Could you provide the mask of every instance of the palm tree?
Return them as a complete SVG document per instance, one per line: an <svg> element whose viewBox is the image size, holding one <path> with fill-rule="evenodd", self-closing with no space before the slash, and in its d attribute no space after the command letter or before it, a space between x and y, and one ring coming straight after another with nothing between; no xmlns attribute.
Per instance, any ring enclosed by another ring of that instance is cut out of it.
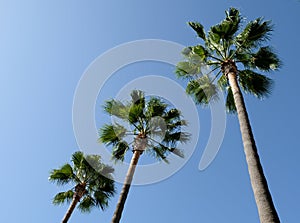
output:
<svg viewBox="0 0 300 223"><path fill-rule="evenodd" d="M194 98L197 103L203 104L207 104L211 101L218 99L217 93L218 89L217 85L223 90L227 92L226 107L229 112L237 112L250 178L258 210L260 221L264 223L269 223L280 222L277 212L276 212L263 170L260 161L250 124L241 89L245 92L260 98L269 95L272 80L260 72L269 72L273 70L277 70L281 64L279 59L270 46L265 45L273 29L271 21L264 21L263 18L258 18L243 26L242 19L238 10L234 8L230 8L226 13L225 19L218 24L211 27L206 34L203 25L197 22L190 22L188 23L197 34L204 44L188 47L181 51L186 60L177 63L176 73L179 78L188 78L189 81L187 85L186 92ZM211 70L208 73L208 66Z"/></svg>
<svg viewBox="0 0 300 223"><path fill-rule="evenodd" d="M114 182L111 178L114 170L112 167L105 165L100 162L100 156L96 155L90 155L84 156L83 152L75 152L72 156L73 167L69 164L64 164L61 168L52 170L49 177L49 181L55 182L59 185L67 185L72 184L76 185L72 189L56 194L53 200L54 205L63 204L64 202L71 203L61 223L66 223L70 217L77 204L79 203L78 208L83 212L90 212L93 207L100 207L102 210L107 207L109 198L113 196L115 192Z"/></svg>
<svg viewBox="0 0 300 223"><path fill-rule="evenodd" d="M131 94L131 101L126 103L116 100L110 100L105 102L104 109L110 116L117 117L120 121L113 124L105 124L100 130L100 136L99 141L108 145L113 145L112 154L113 159L123 161L126 153L131 147L133 152L130 164L120 196L111 223L117 223L120 221L122 213L138 161L141 155L145 152L160 160L163 160L167 162L167 156L169 153L173 153L181 157L184 155L181 150L177 148L178 142L186 142L189 138L189 134L182 131L182 126L186 125L186 121L181 119L181 115L179 110L171 108L159 98L155 97L150 97L147 101L143 92L135 89ZM120 122L129 124L130 128L127 128L120 124Z"/></svg>

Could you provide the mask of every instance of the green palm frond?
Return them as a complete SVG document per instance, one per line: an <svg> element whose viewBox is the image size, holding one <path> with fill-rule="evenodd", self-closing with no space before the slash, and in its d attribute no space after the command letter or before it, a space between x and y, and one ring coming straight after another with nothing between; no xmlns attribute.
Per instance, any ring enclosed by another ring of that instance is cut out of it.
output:
<svg viewBox="0 0 300 223"><path fill-rule="evenodd" d="M156 97L151 97L148 102L147 105L147 110L145 111L145 115L147 118L149 120L154 117L159 117L163 116L164 113L167 107L167 104L165 103L160 99Z"/></svg>
<svg viewBox="0 0 300 223"><path fill-rule="evenodd" d="M128 117L128 120L130 124L136 124L136 126L140 131L141 127L139 124L141 124L140 121L141 118L144 118L144 106L141 104L134 104L132 105L131 105Z"/></svg>
<svg viewBox="0 0 300 223"><path fill-rule="evenodd" d="M201 66L200 68L199 64L196 64L189 61L181 61L176 65L176 69L175 72L177 76L177 77L182 78L187 78L189 79L198 74L201 72Z"/></svg>
<svg viewBox="0 0 300 223"><path fill-rule="evenodd" d="M196 75L202 73L202 69L204 65L208 62L208 58L210 57L210 53L204 46L200 45L199 45L194 46L185 48L182 52L186 60L178 63L176 67L175 73L176 73L178 77L183 78L191 78Z"/></svg>
<svg viewBox="0 0 300 223"><path fill-rule="evenodd" d="M237 45L240 49L248 49L257 47L257 46L266 41L269 40L271 33L273 30L273 26L270 21L264 21L263 18L256 18L258 19L249 22L246 26L244 30L236 37L235 41Z"/></svg>
<svg viewBox="0 0 300 223"><path fill-rule="evenodd" d="M107 207L108 207L108 196L107 194L102 192L103 191L97 191L95 192L93 197L95 198L95 205L99 207L103 210Z"/></svg>
<svg viewBox="0 0 300 223"><path fill-rule="evenodd" d="M231 8L227 11L225 11L226 15L226 17L221 23L211 27L210 31L210 35L217 41L213 41L218 44L221 39L227 41L232 40L236 32L238 31L240 23L241 20L240 15L238 10L234 8Z"/></svg>
<svg viewBox="0 0 300 223"><path fill-rule="evenodd" d="M273 83L271 79L263 75L254 72L250 70L241 70L243 71L239 71L239 78L238 80L241 87L246 93L250 93L259 98L263 98L265 96L269 95L271 90L272 84Z"/></svg>
<svg viewBox="0 0 300 223"><path fill-rule="evenodd" d="M75 180L74 176L73 169L70 164L64 164L60 169L56 169L52 170L49 177L49 181L55 182L59 185L63 185Z"/></svg>
<svg viewBox="0 0 300 223"><path fill-rule="evenodd" d="M278 57L274 52L272 48L267 46L268 47L262 47L254 54L252 54L252 64L257 68L264 71L269 71L278 69L281 65L281 63Z"/></svg>
<svg viewBox="0 0 300 223"><path fill-rule="evenodd" d="M168 145L176 145L177 141L178 142L186 143L190 138L190 134L189 134L185 132L177 131L173 133L168 131L165 134L163 141L163 143L166 143Z"/></svg>
<svg viewBox="0 0 300 223"><path fill-rule="evenodd" d="M208 33L208 37L206 40L206 46L218 56L219 56L221 60L226 59L229 50L237 31L238 31L241 20L241 18L238 10L234 8L230 8L229 10L225 12L226 14L226 18L220 23L216 25L211 27Z"/></svg>
<svg viewBox="0 0 300 223"><path fill-rule="evenodd" d="M129 107L125 105L121 102L117 100L111 99L113 100L110 100L106 101L103 107L105 112L106 112L110 115L112 115L124 120L126 120L128 117L129 111Z"/></svg>
<svg viewBox="0 0 300 223"><path fill-rule="evenodd" d="M226 109L228 113L235 113L237 112L236 107L234 102L233 93L231 87L228 86L227 89L226 105Z"/></svg>
<svg viewBox="0 0 300 223"><path fill-rule="evenodd" d="M96 206L95 201L95 199L90 196L85 196L80 202L78 206L78 208L81 212L85 212L89 213L94 206Z"/></svg>
<svg viewBox="0 0 300 223"><path fill-rule="evenodd" d="M128 143L125 141L118 141L113 148L112 153L112 158L116 160L120 160L123 161L125 157L126 152L128 151L129 147Z"/></svg>
<svg viewBox="0 0 300 223"><path fill-rule="evenodd" d="M198 22L188 22L188 25L197 33L198 37L199 37L204 40L206 39L206 36L203 25Z"/></svg>
<svg viewBox="0 0 300 223"><path fill-rule="evenodd" d="M225 90L226 90L228 85L229 85L228 81L225 75L222 75L218 80L218 82L217 82L220 89Z"/></svg>
<svg viewBox="0 0 300 223"><path fill-rule="evenodd" d="M156 159L165 161L167 164L168 162L167 158L166 160L167 156L166 158L166 153L169 151L164 147L160 145L156 146L154 146L153 145L152 150L148 150L146 151L150 151L151 155L155 157L153 158L157 158Z"/></svg>
<svg viewBox="0 0 300 223"><path fill-rule="evenodd" d="M193 57L195 58L191 57L192 62L194 62L194 64L200 64L206 61L207 61L207 59L210 55L209 51L203 46L201 45L197 45L192 47L191 46L192 51L194 54L195 56Z"/></svg>
<svg viewBox="0 0 300 223"><path fill-rule="evenodd" d="M132 103L135 105L143 105L141 106L145 107L145 96L143 91L137 90L133 90L131 93Z"/></svg>
<svg viewBox="0 0 300 223"><path fill-rule="evenodd" d="M112 178L112 174L114 173L114 168L111 166L102 164L101 167L98 172L102 175L100 176L103 176L107 178Z"/></svg>
<svg viewBox="0 0 300 223"><path fill-rule="evenodd" d="M73 152L71 160L74 165L74 169L79 170L77 169L82 169L83 162L85 158L83 153L80 151L78 151L74 153Z"/></svg>
<svg viewBox="0 0 300 223"><path fill-rule="evenodd" d="M69 190L65 192L61 192L55 195L55 197L53 199L53 204L58 205L65 203L65 202L70 203L72 201L74 193L72 190Z"/></svg>
<svg viewBox="0 0 300 223"><path fill-rule="evenodd" d="M217 100L218 98L217 88L215 84L212 83L212 81L208 75L205 75L195 80L191 80L188 84L186 90L187 94L191 95L194 98L195 102L203 105L207 105L212 101Z"/></svg>
<svg viewBox="0 0 300 223"><path fill-rule="evenodd" d="M169 131L172 131L181 129L181 127L189 125L188 124L186 120L179 120L179 121L168 124L167 127Z"/></svg>
<svg viewBox="0 0 300 223"><path fill-rule="evenodd" d="M169 110L162 116L164 120L165 120L168 125L174 124L173 121L177 121L180 120L181 117L181 112L177 109L173 108ZM184 125L185 125L186 121L185 120L181 120L182 121L181 124Z"/></svg>
<svg viewBox="0 0 300 223"><path fill-rule="evenodd" d="M146 151L155 158L159 160L161 160L167 163L169 163L168 158L167 160L167 155L170 153L172 153L179 157L184 158L184 154L183 151L175 147L169 147L165 146L161 143L156 146L154 146L153 145L152 150L148 150Z"/></svg>
<svg viewBox="0 0 300 223"><path fill-rule="evenodd" d="M276 70L280 68L281 64L281 62L277 55L276 55L271 47L267 46L265 47L260 47L257 51L256 53L241 52L237 52L234 56L237 62L241 62L244 66L245 68L250 69L257 69L268 72L272 70Z"/></svg>
<svg viewBox="0 0 300 223"><path fill-rule="evenodd" d="M100 136L99 141L107 145L116 145L125 135L127 131L127 130L124 126L117 124L113 124L115 125L109 124L111 125L106 124L99 130L99 134Z"/></svg>

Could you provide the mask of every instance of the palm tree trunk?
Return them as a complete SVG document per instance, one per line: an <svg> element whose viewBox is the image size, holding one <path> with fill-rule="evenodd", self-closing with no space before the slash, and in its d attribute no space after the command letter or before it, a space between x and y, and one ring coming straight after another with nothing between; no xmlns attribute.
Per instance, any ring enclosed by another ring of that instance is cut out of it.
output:
<svg viewBox="0 0 300 223"><path fill-rule="evenodd" d="M71 203L69 208L66 213L62 221L62 223L67 223L69 219L77 204L86 192L86 183L84 182L81 183L76 185L75 190L75 194L74 192L72 203Z"/></svg>
<svg viewBox="0 0 300 223"><path fill-rule="evenodd" d="M262 167L260 161L255 142L250 123L246 109L243 97L238 84L237 78L236 68L233 72L231 71L227 73L228 80L230 85L232 89L234 100L237 110L240 127L246 160L248 165L248 169L251 183L254 194L255 200L257 205L260 221L262 223L279 223L280 221L274 205L272 199Z"/></svg>
<svg viewBox="0 0 300 223"><path fill-rule="evenodd" d="M80 199L80 197L75 193L71 204L70 204L69 208L66 213L62 221L62 223L67 223L71 215Z"/></svg>
<svg viewBox="0 0 300 223"><path fill-rule="evenodd" d="M132 181L135 170L140 156L142 152L141 150L134 150L134 151L127 174L125 180L117 205L111 223L119 223L121 218L122 212L124 208L125 202L127 198L128 194Z"/></svg>

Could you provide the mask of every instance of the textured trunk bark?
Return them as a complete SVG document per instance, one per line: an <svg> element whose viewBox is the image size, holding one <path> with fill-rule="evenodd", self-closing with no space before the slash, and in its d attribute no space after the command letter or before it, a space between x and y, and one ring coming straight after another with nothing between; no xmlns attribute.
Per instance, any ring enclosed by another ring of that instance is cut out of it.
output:
<svg viewBox="0 0 300 223"><path fill-rule="evenodd" d="M230 71L226 73L233 93L234 100L237 110L238 116L244 149L245 154L252 187L254 194L255 200L257 205L260 221L262 223L279 223L280 221L272 200L272 199L262 167L260 161L255 142L250 123L246 109L243 97L238 84L237 79L237 73Z"/></svg>
<svg viewBox="0 0 300 223"><path fill-rule="evenodd" d="M86 191L86 183L84 182L80 183L82 184L77 184L75 188L75 194L74 192L72 203L71 203L69 208L66 213L62 221L62 223L67 223L69 219L77 204L85 193Z"/></svg>
<svg viewBox="0 0 300 223"><path fill-rule="evenodd" d="M121 218L122 212L124 208L125 202L127 198L128 194L132 181L135 170L140 156L142 152L141 150L134 150L134 151L127 174L125 180L117 205L111 223L119 223Z"/></svg>
<svg viewBox="0 0 300 223"><path fill-rule="evenodd" d="M80 198L77 194L75 197L74 195L72 202L69 207L69 208L66 213L62 221L62 223L67 223L71 215L80 199Z"/></svg>

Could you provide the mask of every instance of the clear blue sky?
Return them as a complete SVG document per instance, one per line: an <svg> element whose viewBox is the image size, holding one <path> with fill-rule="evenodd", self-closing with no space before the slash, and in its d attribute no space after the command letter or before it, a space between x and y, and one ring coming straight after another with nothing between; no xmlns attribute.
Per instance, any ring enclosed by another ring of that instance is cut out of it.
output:
<svg viewBox="0 0 300 223"><path fill-rule="evenodd" d="M285 65L279 72L272 74L275 84L272 95L262 102L246 95L246 102L262 162L276 206L282 222L297 223L300 218L300 181L299 177L300 165L299 135L300 113L298 84L300 80L298 52L300 50L299 43L300 2L296 0L232 1L213 0L209 1L157 1L140 1L136 0L120 1L66 1L2 0L0 4L0 98L1 104L0 127L2 159L0 163L1 175L0 187L1 195L1 222L51 223L60 221L68 206L59 207L51 205L51 198L61 189L47 180L50 169L58 167L69 160L72 153L78 149L72 126L72 106L74 93L78 82L87 66L98 56L111 48L128 41L153 38L173 41L185 45L192 45L196 43L195 34L185 23L194 19L209 27L224 18L224 10L231 6L237 7L246 18L253 19L262 15L267 19L272 19L275 25L275 30L271 43L276 49ZM198 163L209 136L209 110L200 110L201 130L196 152L184 167L173 176L161 182L145 186L135 186L131 188L123 215L123 222L137 223L170 222L176 223L189 222L213 222L249 223L258 222L258 216L250 184L236 116L230 115L227 118L226 134L219 153L213 163L204 171L198 171ZM104 212L95 209L91 214L85 214L75 211L70 222L109 222L113 213L118 195L111 200L111 206ZM172 76L172 69L166 68L159 71L159 66L150 72L157 75L161 73ZM145 73L142 66L137 66L133 71ZM113 79L110 85L112 92L116 91Z"/></svg>

